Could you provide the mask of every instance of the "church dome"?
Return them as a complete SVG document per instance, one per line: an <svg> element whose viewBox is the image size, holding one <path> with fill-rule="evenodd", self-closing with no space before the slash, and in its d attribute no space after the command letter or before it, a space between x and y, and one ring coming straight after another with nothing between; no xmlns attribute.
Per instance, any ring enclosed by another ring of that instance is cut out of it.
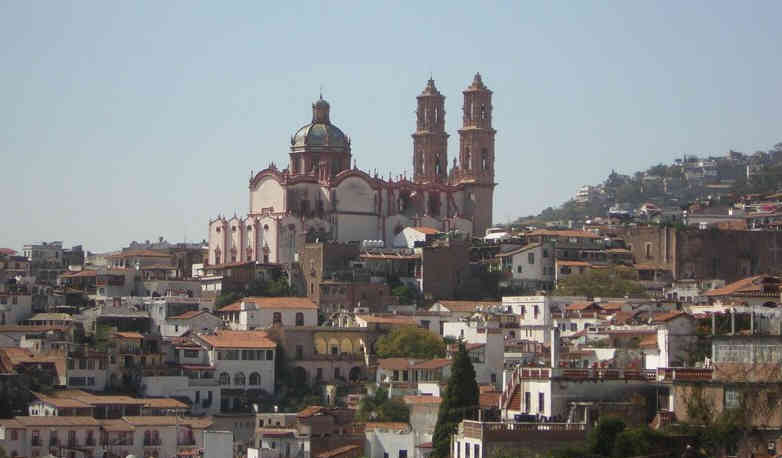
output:
<svg viewBox="0 0 782 458"><path fill-rule="evenodd" d="M297 130L292 139L292 147L299 147L311 146L337 148L343 149L349 146L349 141L346 135L337 127L331 123L329 118L330 106L322 97L312 105L313 113L312 122L304 126Z"/></svg>
<svg viewBox="0 0 782 458"><path fill-rule="evenodd" d="M348 143L347 138L343 132L337 127L329 123L310 123L300 128L295 134L293 140L293 146L317 146L340 147L345 147Z"/></svg>

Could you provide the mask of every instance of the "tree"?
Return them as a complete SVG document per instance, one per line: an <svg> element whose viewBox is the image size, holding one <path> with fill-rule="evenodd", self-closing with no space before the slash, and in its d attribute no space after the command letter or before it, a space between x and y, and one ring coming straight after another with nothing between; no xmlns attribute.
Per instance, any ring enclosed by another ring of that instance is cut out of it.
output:
<svg viewBox="0 0 782 458"><path fill-rule="evenodd" d="M473 419L479 406L479 389L475 377L475 371L464 344L464 342L460 342L458 351L453 360L450 377L439 408L437 421L432 439L433 445L432 458L447 458L450 454L450 439L455 432L459 423L464 419Z"/></svg>
<svg viewBox="0 0 782 458"><path fill-rule="evenodd" d="M412 358L429 358L444 357L446 348L445 343L442 338L425 329L412 326L405 326L395 328L390 332L379 339L376 344L376 350L378 357L383 358L397 357Z"/></svg>
<svg viewBox="0 0 782 458"><path fill-rule="evenodd" d="M600 419L598 425L589 434L587 439L589 451L596 454L608 457L613 455L615 442L617 437L625 428L625 423L620 419L612 417L605 417Z"/></svg>
<svg viewBox="0 0 782 458"><path fill-rule="evenodd" d="M231 304L237 301L243 297L240 293L236 292L225 292L216 297L214 304L216 309L218 309Z"/></svg>
<svg viewBox="0 0 782 458"><path fill-rule="evenodd" d="M409 409L405 403L399 398L388 398L388 393L384 388L380 387L375 392L375 396L367 396L362 399L360 403L356 418L361 421L396 422L409 422Z"/></svg>
<svg viewBox="0 0 782 458"><path fill-rule="evenodd" d="M417 296L417 292L407 284L401 284L391 289L391 295L397 297L400 304L411 304L415 303Z"/></svg>
<svg viewBox="0 0 782 458"><path fill-rule="evenodd" d="M613 267L606 269L587 269L584 273L571 275L559 282L552 295L559 296L615 297L646 297L646 288L632 279L632 273L627 269L620 267Z"/></svg>

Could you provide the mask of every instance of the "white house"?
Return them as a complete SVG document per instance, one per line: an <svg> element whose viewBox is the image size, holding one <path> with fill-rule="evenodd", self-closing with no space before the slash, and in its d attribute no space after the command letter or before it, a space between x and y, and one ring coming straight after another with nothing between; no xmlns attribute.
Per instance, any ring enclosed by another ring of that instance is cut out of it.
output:
<svg viewBox="0 0 782 458"><path fill-rule="evenodd" d="M396 422L369 422L365 424L365 437L364 456L368 458L414 458L416 450L415 435L409 424Z"/></svg>
<svg viewBox="0 0 782 458"><path fill-rule="evenodd" d="M240 396L235 395L237 390L260 390L270 393L274 393L275 381L275 363L276 343L268 338L267 333L260 331L237 331L221 330L211 334L197 334L194 339L203 345L208 352L208 365L214 368L220 387L224 390L221 394L221 408L226 410L231 406L239 407L242 401Z"/></svg>
<svg viewBox="0 0 782 458"><path fill-rule="evenodd" d="M486 322L471 320L470 321L448 322L444 324L444 336L464 340L476 371L476 381L480 384L491 384L497 386L501 383L502 373L504 365L504 353L505 343L502 331L499 327L489 327Z"/></svg>
<svg viewBox="0 0 782 458"><path fill-rule="evenodd" d="M441 232L439 230L429 227L420 227L407 227L394 237L393 244L394 248L415 248L416 242L424 243L428 239Z"/></svg>
<svg viewBox="0 0 782 458"><path fill-rule="evenodd" d="M318 326L318 306L308 298L302 297L247 297L218 310L218 314L232 330L249 330L274 326Z"/></svg>
<svg viewBox="0 0 782 458"><path fill-rule="evenodd" d="M497 255L502 272L506 275L501 282L504 286L508 286L535 289L549 289L553 287L555 274L554 269L553 247L551 243L532 243Z"/></svg>
<svg viewBox="0 0 782 458"><path fill-rule="evenodd" d="M176 337L181 336L190 331L199 332L213 331L223 326L223 321L215 315L205 310L189 311L177 316L169 317L165 322L160 324L160 333L162 337Z"/></svg>

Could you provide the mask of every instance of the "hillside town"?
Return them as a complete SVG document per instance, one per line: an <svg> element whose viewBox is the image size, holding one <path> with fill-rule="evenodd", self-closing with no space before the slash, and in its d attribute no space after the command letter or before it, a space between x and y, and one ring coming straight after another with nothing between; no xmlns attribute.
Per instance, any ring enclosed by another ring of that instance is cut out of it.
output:
<svg viewBox="0 0 782 458"><path fill-rule="evenodd" d="M449 169L444 118L445 98L430 78L417 96L412 175L382 176L356 167L349 136L330 122L330 105L322 96L312 104L312 121L293 132L287 168L270 164L250 177L248 214L211 218L202 242L134 241L113 251L97 253L58 241L32 241L20 249L0 248L0 446L9 457L108 457L385 458L541 456L653 456L775 456L782 451L782 230L782 193L734 194L719 191L740 177L751 184L760 159L733 154L723 160L677 161L678 176L641 175L643 189L657 189L667 197L647 202L638 212L616 208L616 193L604 187L582 187L574 201L585 208L599 201L602 213L555 224L493 226L494 170L506 154L495 150L491 91L477 72L464 90L458 152ZM682 210L682 185L709 191L709 198ZM631 180L612 172L612 183Z"/></svg>

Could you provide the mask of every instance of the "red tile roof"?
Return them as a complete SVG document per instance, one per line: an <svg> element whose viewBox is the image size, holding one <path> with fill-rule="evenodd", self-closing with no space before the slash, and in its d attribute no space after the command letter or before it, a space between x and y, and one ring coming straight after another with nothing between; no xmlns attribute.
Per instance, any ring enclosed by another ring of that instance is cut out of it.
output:
<svg viewBox="0 0 782 458"><path fill-rule="evenodd" d="M597 303L593 302L576 302L570 304L566 306L566 310L573 311L579 311L586 310L592 308L598 308L596 309L602 308Z"/></svg>
<svg viewBox="0 0 782 458"><path fill-rule="evenodd" d="M242 331L220 330L212 334L200 334L197 336L206 342L216 348L244 348L267 349L272 349L276 348L276 343L268 338L268 333L261 331Z"/></svg>
<svg viewBox="0 0 782 458"><path fill-rule="evenodd" d="M138 340L143 340L144 336L137 332L115 332L114 335L122 338Z"/></svg>
<svg viewBox="0 0 782 458"><path fill-rule="evenodd" d="M766 275L759 275L742 279L722 287L706 292L705 295L710 297L727 296L739 294L745 295L762 292L762 288L761 281L767 278L772 279L778 282L779 278Z"/></svg>
<svg viewBox="0 0 782 458"><path fill-rule="evenodd" d="M689 318L693 318L686 313L681 311L672 311L670 312L661 313L653 315L652 322L658 323L661 322L665 322L684 316Z"/></svg>
<svg viewBox="0 0 782 458"><path fill-rule="evenodd" d="M411 369L415 365L418 360L406 358L385 358L378 360L378 365L381 369L392 370L398 370Z"/></svg>
<svg viewBox="0 0 782 458"><path fill-rule="evenodd" d="M450 359L444 359L434 359L422 362L415 365L413 369L436 369L445 367L450 365L454 362Z"/></svg>
<svg viewBox="0 0 782 458"><path fill-rule="evenodd" d="M189 311L177 316L168 317L170 318L168 319L173 319L182 320L194 318L204 313L207 313L207 311L201 310L192 310L194 311Z"/></svg>
<svg viewBox="0 0 782 458"><path fill-rule="evenodd" d="M442 398L437 396L425 395L406 395L402 397L406 404L439 404L442 402Z"/></svg>
<svg viewBox="0 0 782 458"><path fill-rule="evenodd" d="M499 402L501 393L497 392L484 392L479 394L479 403L482 408L490 408L494 407L499 408Z"/></svg>
<svg viewBox="0 0 782 458"><path fill-rule="evenodd" d="M428 235L434 235L439 233L442 232L438 230L430 227L419 226L417 227L411 227L410 229L414 230L421 233Z"/></svg>
<svg viewBox="0 0 782 458"><path fill-rule="evenodd" d="M358 445L352 444L354 445L347 445L340 447L315 455L315 458L335 458L345 454L354 452L362 447Z"/></svg>
<svg viewBox="0 0 782 458"><path fill-rule="evenodd" d="M253 303L260 309L306 309L317 310L318 306L308 298L302 297L246 297L235 302L218 310L220 312L240 311L242 302Z"/></svg>

